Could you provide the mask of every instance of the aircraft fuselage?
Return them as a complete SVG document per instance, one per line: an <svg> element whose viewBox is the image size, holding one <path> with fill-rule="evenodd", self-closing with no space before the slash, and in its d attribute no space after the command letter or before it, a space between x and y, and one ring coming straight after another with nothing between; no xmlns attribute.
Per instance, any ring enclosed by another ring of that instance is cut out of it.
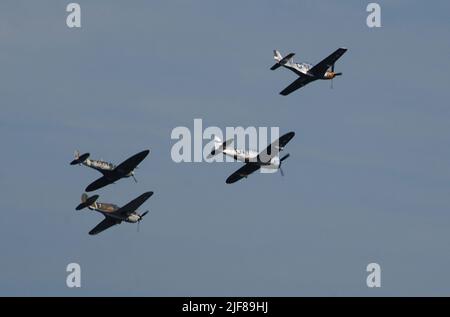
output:
<svg viewBox="0 0 450 317"><path fill-rule="evenodd" d="M333 79L336 75L336 73L331 71L327 71L323 76L324 77L318 77L315 75L310 73L309 71L312 67L312 65L305 63L294 63L288 62L290 63L283 64L282 66L290 70L299 76L307 76L315 78L313 79L329 80Z"/></svg>
<svg viewBox="0 0 450 317"><path fill-rule="evenodd" d="M135 223L139 221L141 219L141 215L136 212L134 212L128 215L124 216L116 212L120 209L117 205L106 203L100 203L96 202L87 208L91 210L99 212L108 217L110 217L123 221L131 223Z"/></svg>
<svg viewBox="0 0 450 317"><path fill-rule="evenodd" d="M83 165L94 169L101 172L105 172L106 176L108 171L113 171L116 167L115 165L109 162L104 161L100 160L96 160L87 158L84 162L82 162ZM135 171L132 171L124 175L124 177L129 177L133 176L134 172Z"/></svg>
<svg viewBox="0 0 450 317"><path fill-rule="evenodd" d="M274 169L278 169L280 165L280 160L278 156L274 157L268 162L264 162L259 159L258 158L258 153L254 151L244 151L239 149L231 148L227 148L222 151L226 156L232 157L236 160L247 163L250 162L254 162L264 167L265 168Z"/></svg>

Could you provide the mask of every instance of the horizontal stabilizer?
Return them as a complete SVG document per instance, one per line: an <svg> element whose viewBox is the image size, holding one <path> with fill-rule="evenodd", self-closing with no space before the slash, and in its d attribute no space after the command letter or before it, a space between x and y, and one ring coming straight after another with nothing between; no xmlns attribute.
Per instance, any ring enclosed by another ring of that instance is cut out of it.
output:
<svg viewBox="0 0 450 317"><path fill-rule="evenodd" d="M90 155L90 153L85 153L80 156L79 156L70 163L71 165L75 165L83 163Z"/></svg>
<svg viewBox="0 0 450 317"><path fill-rule="evenodd" d="M275 64L269 69L274 70L275 70L279 68L281 65L282 64L277 63Z"/></svg>
<svg viewBox="0 0 450 317"><path fill-rule="evenodd" d="M280 64L285 64L291 59L292 59L295 54L296 53L290 53L284 57L280 60Z"/></svg>
<svg viewBox="0 0 450 317"><path fill-rule="evenodd" d="M81 210L94 204L99 197L99 195L94 195L90 197L89 197L84 201L77 206L76 209L77 210Z"/></svg>
<svg viewBox="0 0 450 317"><path fill-rule="evenodd" d="M234 140L234 138L231 138L226 141L222 143L221 142L221 141L218 137L215 141L215 145L213 149L209 155L206 157L209 159L216 155L217 154L222 153L222 151L230 145Z"/></svg>
<svg viewBox="0 0 450 317"><path fill-rule="evenodd" d="M280 53L278 51L274 51L274 59L278 62L269 69L274 70L278 69L281 66L286 64L292 59L295 54L296 53L290 53L284 57L282 57Z"/></svg>

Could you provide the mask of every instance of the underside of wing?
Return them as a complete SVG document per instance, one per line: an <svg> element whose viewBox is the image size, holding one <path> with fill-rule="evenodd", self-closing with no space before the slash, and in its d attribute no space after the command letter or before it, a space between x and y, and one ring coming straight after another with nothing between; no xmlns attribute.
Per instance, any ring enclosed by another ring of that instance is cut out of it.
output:
<svg viewBox="0 0 450 317"><path fill-rule="evenodd" d="M258 155L258 161L265 163L267 163L274 157L279 154L279 153L286 145L295 135L295 132L288 132L276 140L272 143L263 151Z"/></svg>
<svg viewBox="0 0 450 317"><path fill-rule="evenodd" d="M260 168L260 165L255 163L247 163L242 167L227 178L226 183L229 184L234 183L243 178L246 177L256 171Z"/></svg>
<svg viewBox="0 0 450 317"><path fill-rule="evenodd" d="M309 72L315 75L316 76L320 77L324 76L325 72L342 56L347 50L346 48L339 48L334 52L316 65L312 68Z"/></svg>
<svg viewBox="0 0 450 317"><path fill-rule="evenodd" d="M122 221L109 217L104 217L106 218L102 221L88 233L91 235L95 235L117 224L120 224L121 222Z"/></svg>
<svg viewBox="0 0 450 317"><path fill-rule="evenodd" d="M126 215L131 213L135 211L149 198L153 195L152 191L144 193L124 206L118 210L117 209L117 213L119 213L123 215Z"/></svg>
<svg viewBox="0 0 450 317"><path fill-rule="evenodd" d="M284 96L288 95L294 91L306 85L312 81L315 80L313 77L307 76L301 76L293 82L282 91L279 94Z"/></svg>
<svg viewBox="0 0 450 317"><path fill-rule="evenodd" d="M138 153L129 158L117 166L114 171L118 172L124 175L128 174L129 173L135 169L145 158L149 153L149 150L145 150L143 151Z"/></svg>
<svg viewBox="0 0 450 317"><path fill-rule="evenodd" d="M103 176L93 182L86 187L85 191L88 192L94 191L110 184L114 182L116 180L114 179L108 178L104 176Z"/></svg>

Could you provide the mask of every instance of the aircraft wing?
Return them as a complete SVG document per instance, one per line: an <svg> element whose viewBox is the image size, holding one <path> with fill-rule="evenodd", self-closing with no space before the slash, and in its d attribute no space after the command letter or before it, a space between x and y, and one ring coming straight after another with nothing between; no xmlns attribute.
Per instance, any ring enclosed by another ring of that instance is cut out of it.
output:
<svg viewBox="0 0 450 317"><path fill-rule="evenodd" d="M295 54L296 53L289 53L288 55L283 58L275 64L269 69L274 70L275 70L281 66L285 64L291 59L292 59ZM276 52L275 50L274 52Z"/></svg>
<svg viewBox="0 0 450 317"><path fill-rule="evenodd" d="M116 211L118 213L123 215L127 215L135 211L149 198L153 195L152 191L143 194L138 197Z"/></svg>
<svg viewBox="0 0 450 317"><path fill-rule="evenodd" d="M339 48L334 52L309 70L309 72L319 77L323 77L324 74L347 50L346 48Z"/></svg>
<svg viewBox="0 0 450 317"><path fill-rule="evenodd" d="M120 164L115 168L113 172L118 172L121 174L125 175L134 170L145 158L149 153L149 150L145 150L143 151L138 153L129 158Z"/></svg>
<svg viewBox="0 0 450 317"><path fill-rule="evenodd" d="M287 87L282 91L279 93L284 96L288 95L294 91L306 85L312 81L316 80L316 78L309 76L308 76L304 75L306 76L301 76L293 82Z"/></svg>
<svg viewBox="0 0 450 317"><path fill-rule="evenodd" d="M247 163L242 167L227 178L226 183L229 184L234 183L243 178L244 177L246 177L256 171L260 168L260 165L255 163L249 162L251 163Z"/></svg>
<svg viewBox="0 0 450 317"><path fill-rule="evenodd" d="M272 158L279 154L279 153L291 139L295 136L295 132L288 132L276 140L272 143L263 151L258 155L258 161L260 161L264 163L268 163Z"/></svg>
<svg viewBox="0 0 450 317"><path fill-rule="evenodd" d="M118 177L114 177L114 175L110 175L112 176L107 178L108 177L103 176L93 182L86 187L85 191L88 192L94 191L110 184L114 182L120 178Z"/></svg>
<svg viewBox="0 0 450 317"><path fill-rule="evenodd" d="M120 222L122 221L109 217L104 217L106 218L102 221L88 233L91 235L95 235L109 228L114 225L122 223Z"/></svg>

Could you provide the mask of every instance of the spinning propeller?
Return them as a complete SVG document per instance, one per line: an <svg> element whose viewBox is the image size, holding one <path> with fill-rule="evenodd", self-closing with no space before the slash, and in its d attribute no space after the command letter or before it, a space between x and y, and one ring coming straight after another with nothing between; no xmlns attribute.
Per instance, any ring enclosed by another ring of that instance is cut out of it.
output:
<svg viewBox="0 0 450 317"><path fill-rule="evenodd" d="M137 223L137 232L139 232L140 223L145 215L150 211L149 210L145 211L141 216L140 214L140 217Z"/></svg>
<svg viewBox="0 0 450 317"><path fill-rule="evenodd" d="M334 63L331 67L331 71L334 75L332 79L331 80L331 84L330 82L331 88L332 90L333 88L333 83L334 77L339 76L343 75L342 74L342 72L336 73L334 71Z"/></svg>
<svg viewBox="0 0 450 317"><path fill-rule="evenodd" d="M131 173L132 178L134 179L135 183L137 183L137 180L134 173L134 170L138 169L138 167L137 165Z"/></svg>
<svg viewBox="0 0 450 317"><path fill-rule="evenodd" d="M287 154L280 159L279 169L282 176L284 176L284 173L282 167L281 169L282 163L282 162L290 156L289 152L288 154Z"/></svg>

